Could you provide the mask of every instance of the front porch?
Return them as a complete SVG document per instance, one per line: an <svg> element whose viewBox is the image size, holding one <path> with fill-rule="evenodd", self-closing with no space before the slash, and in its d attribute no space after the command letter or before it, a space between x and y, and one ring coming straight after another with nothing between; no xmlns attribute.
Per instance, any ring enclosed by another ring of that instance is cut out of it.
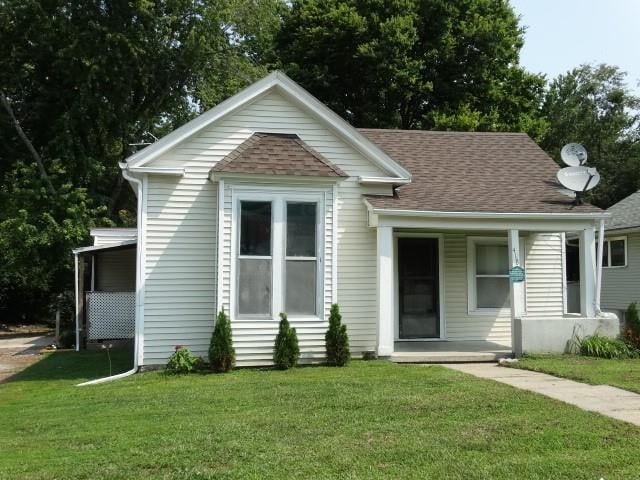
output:
<svg viewBox="0 0 640 480"><path fill-rule="evenodd" d="M391 361L398 363L445 363L478 362L494 362L504 358L509 358L513 357L511 345L487 341L395 341L394 346L394 353L389 357Z"/></svg>

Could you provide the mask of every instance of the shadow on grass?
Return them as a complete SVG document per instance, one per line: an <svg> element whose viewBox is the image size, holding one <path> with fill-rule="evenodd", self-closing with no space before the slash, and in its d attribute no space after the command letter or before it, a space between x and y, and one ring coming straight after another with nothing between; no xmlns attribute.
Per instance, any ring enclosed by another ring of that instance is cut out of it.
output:
<svg viewBox="0 0 640 480"><path fill-rule="evenodd" d="M23 381L77 380L99 378L109 375L109 363L106 351L102 350L95 351L65 352L55 352L44 355L43 359L7 379L4 383ZM133 368L133 349L114 349L111 351L112 375L121 373Z"/></svg>

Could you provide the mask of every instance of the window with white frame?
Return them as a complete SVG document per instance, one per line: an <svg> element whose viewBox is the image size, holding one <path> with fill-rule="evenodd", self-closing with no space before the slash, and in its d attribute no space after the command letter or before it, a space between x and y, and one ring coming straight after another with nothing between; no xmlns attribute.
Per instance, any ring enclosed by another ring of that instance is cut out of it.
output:
<svg viewBox="0 0 640 480"><path fill-rule="evenodd" d="M468 264L469 272L469 310L478 312L487 311L493 311L508 307L510 303L509 264L509 254L506 240L486 238L469 238Z"/></svg>
<svg viewBox="0 0 640 480"><path fill-rule="evenodd" d="M321 282L319 230L321 232L320 217L320 199L316 196L265 195L243 197L238 201L236 283L236 310L239 317L272 317L283 311L294 316L314 316L318 314Z"/></svg>
<svg viewBox="0 0 640 480"><path fill-rule="evenodd" d="M606 238L603 243L603 267L623 267L627 265L627 238L623 236L621 237Z"/></svg>

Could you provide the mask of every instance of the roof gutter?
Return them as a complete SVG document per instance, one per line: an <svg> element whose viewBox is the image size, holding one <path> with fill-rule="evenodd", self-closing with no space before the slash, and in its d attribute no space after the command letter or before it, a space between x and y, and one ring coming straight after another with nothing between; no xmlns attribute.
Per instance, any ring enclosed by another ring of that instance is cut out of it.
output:
<svg viewBox="0 0 640 480"><path fill-rule="evenodd" d="M100 378L77 384L77 386L86 386L104 383L127 377L134 374L139 370L138 357L141 347L139 330L141 326L142 282L142 266L143 227L142 223L143 201L142 180L130 174L126 164L120 164L123 177L133 185L136 184L137 196L137 220L138 224L137 233L136 264L136 296L135 309L134 342L134 356L132 369L122 373L106 377Z"/></svg>

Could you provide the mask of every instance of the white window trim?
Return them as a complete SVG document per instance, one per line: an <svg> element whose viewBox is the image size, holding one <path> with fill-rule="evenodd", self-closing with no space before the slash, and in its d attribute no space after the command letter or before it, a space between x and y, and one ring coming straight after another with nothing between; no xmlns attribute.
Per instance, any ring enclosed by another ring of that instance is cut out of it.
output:
<svg viewBox="0 0 640 480"><path fill-rule="evenodd" d="M607 248L607 260L609 264L611 261L611 241L617 241L622 240L624 243L624 265L619 265L613 266L604 264L604 258L603 261L603 268L609 269L613 269L626 268L628 265L628 245L627 236L623 236L609 237L605 236L603 244L603 248Z"/></svg>
<svg viewBox="0 0 640 480"><path fill-rule="evenodd" d="M285 269L286 257L285 253L286 237L285 223L287 202L312 202L317 204L316 249L316 274L317 278L316 291L316 315L289 315L289 319L324 319L324 260L325 198L324 191L315 191L311 192L303 190L266 187L253 187L243 188L234 187L232 191L232 234L230 271L230 293L229 297L231 317L243 320L260 320L271 319L278 322L280 312L284 312L285 300ZM237 301L238 287L237 262L238 258L268 258L272 259L272 284L271 313L267 315L239 315ZM241 201L263 201L272 203L272 255L263 257L251 256L239 256L240 226L239 218Z"/></svg>
<svg viewBox="0 0 640 480"><path fill-rule="evenodd" d="M477 308L476 263L476 244L491 245L508 245L507 238L500 237L480 236L469 236L467 239L467 281L468 315L487 315L491 316L506 315L510 315L510 306L502 308ZM485 277L500 277L509 278L508 272L506 275L485 275ZM523 263L521 258L519 263Z"/></svg>
<svg viewBox="0 0 640 480"><path fill-rule="evenodd" d="M437 233L394 232L394 240L393 244L394 250L393 254L394 282L394 309L395 313L394 326L394 340L406 342L415 341L441 341L447 339L446 330L445 301L445 286L444 243L444 235ZM429 338L403 339L399 338L399 297L398 264L398 238L432 238L437 239L438 245L438 276L439 286L438 290L440 333L440 337L434 338Z"/></svg>

